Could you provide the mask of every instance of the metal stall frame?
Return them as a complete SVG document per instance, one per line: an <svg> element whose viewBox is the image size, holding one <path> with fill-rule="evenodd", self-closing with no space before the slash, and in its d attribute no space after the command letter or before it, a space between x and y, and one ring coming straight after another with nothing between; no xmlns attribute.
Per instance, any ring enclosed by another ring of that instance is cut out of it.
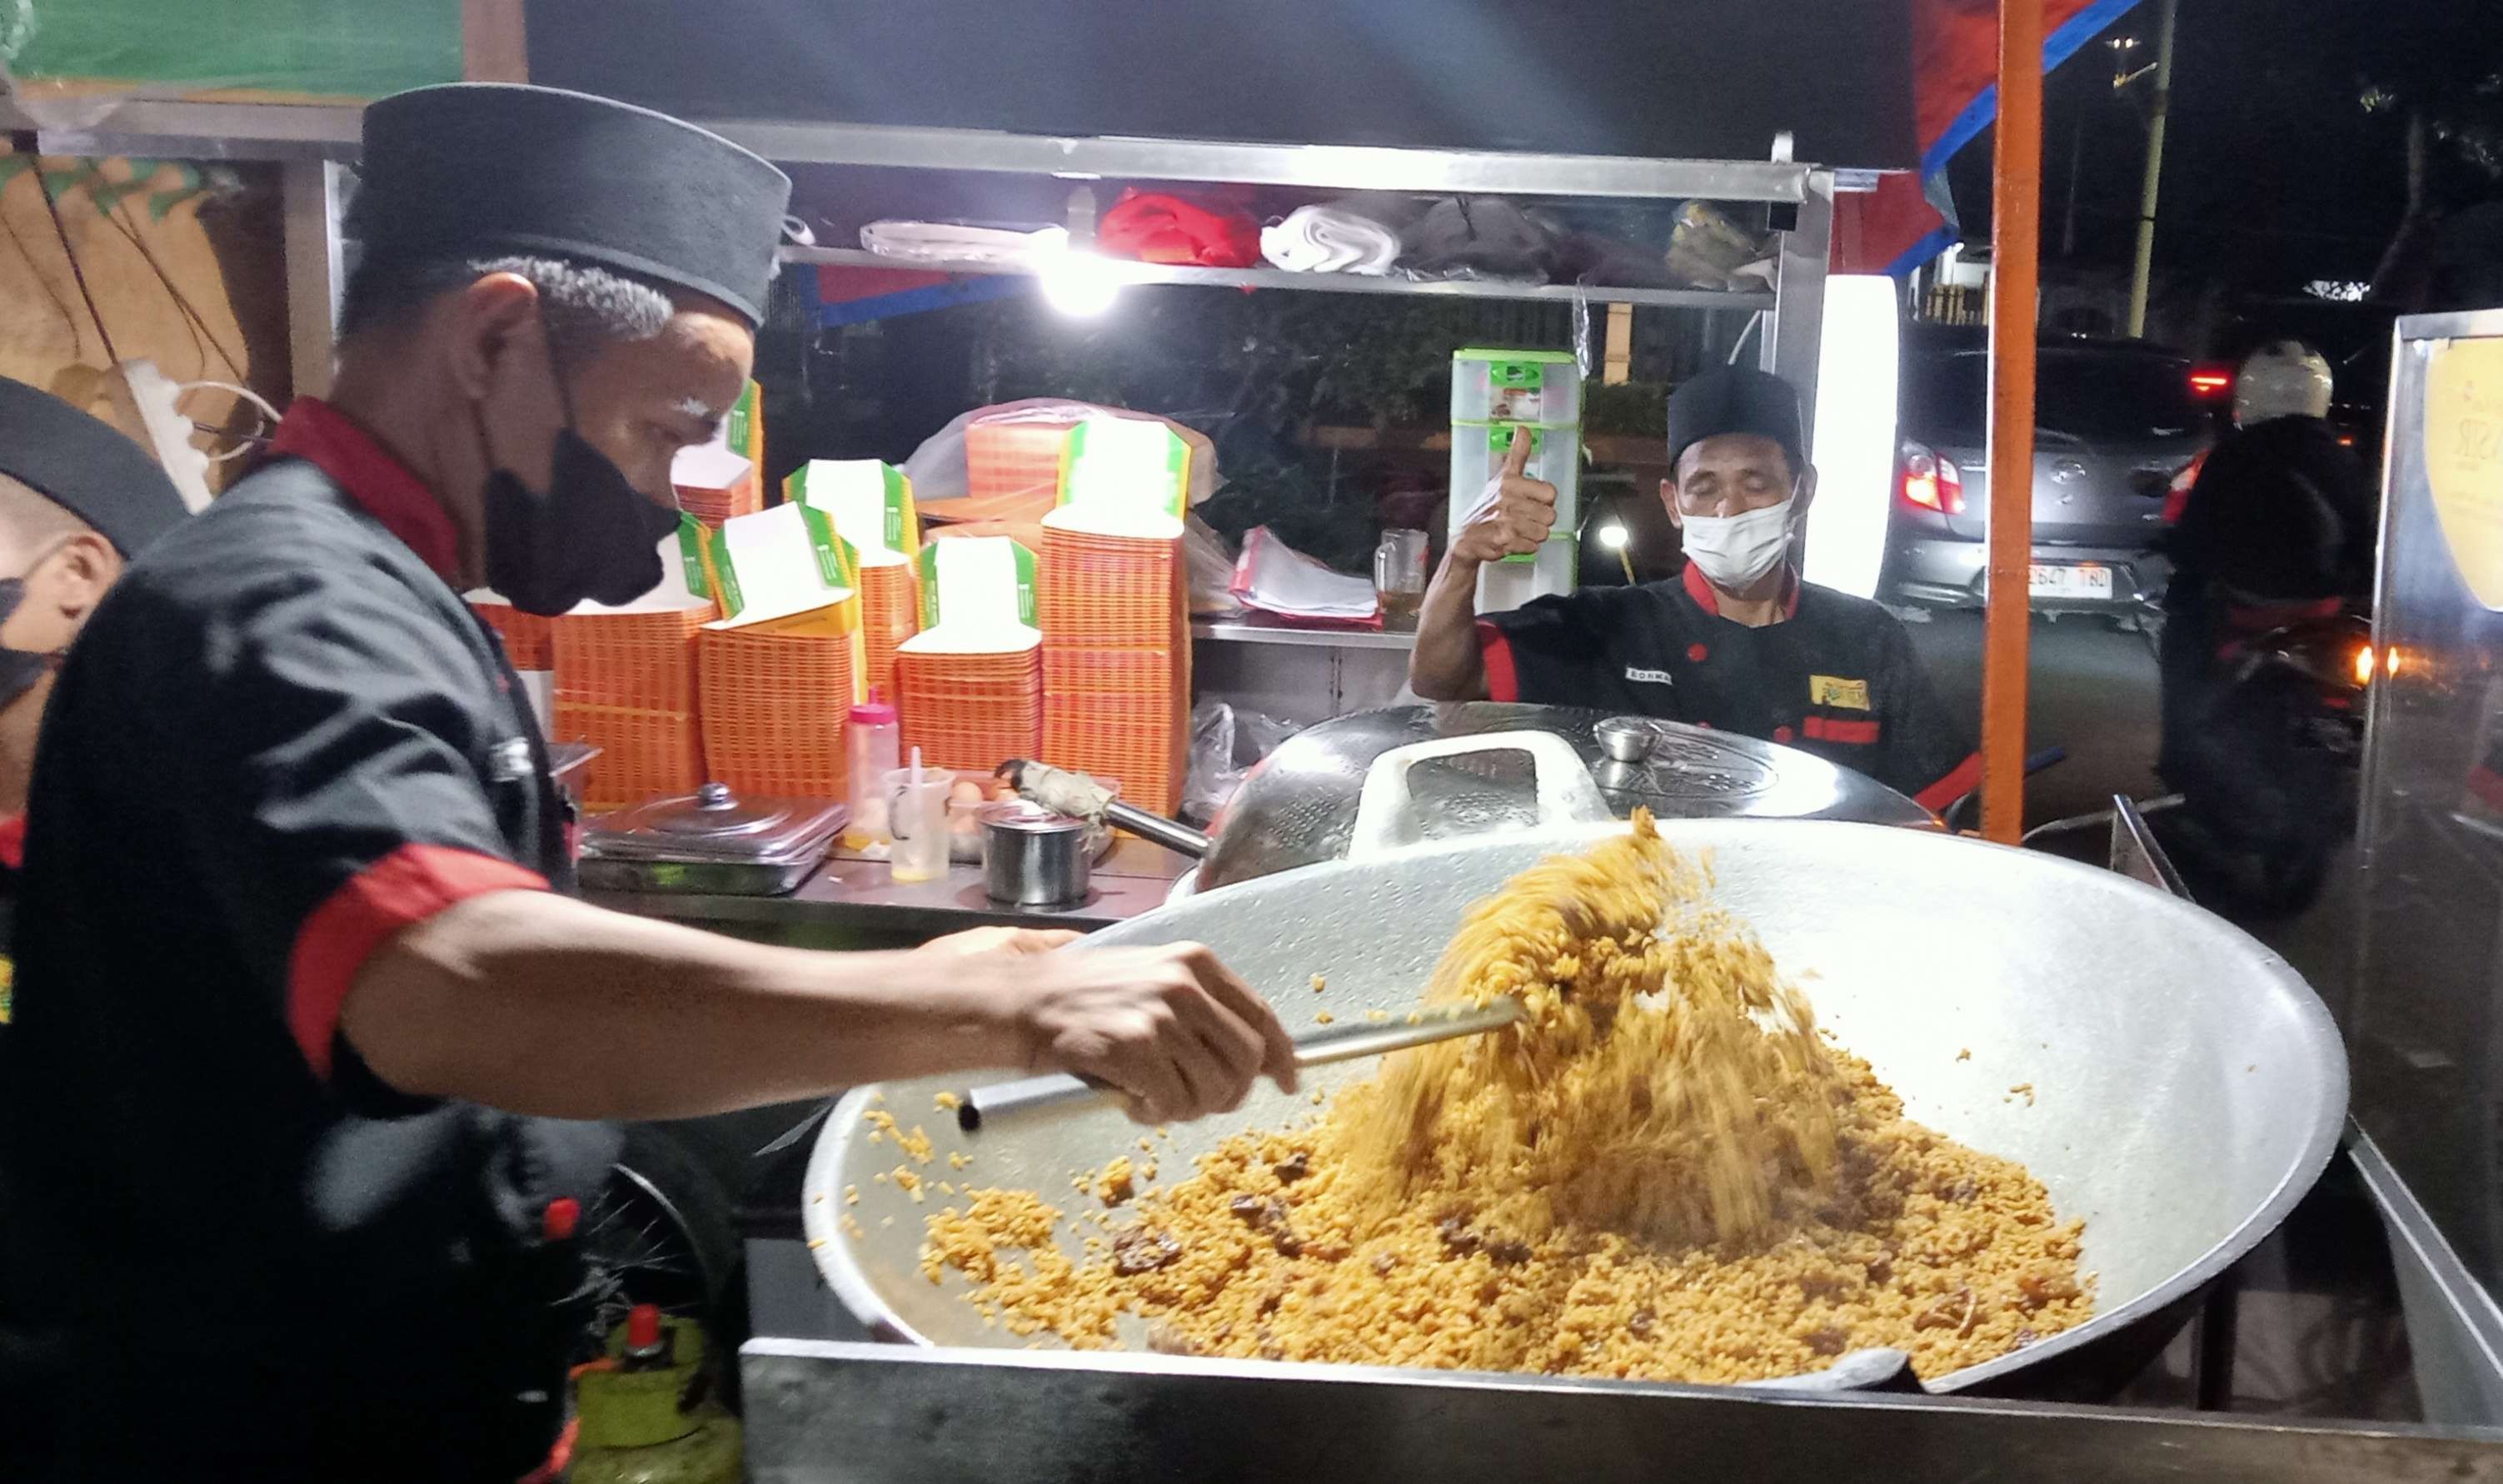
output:
<svg viewBox="0 0 2503 1484"><path fill-rule="evenodd" d="M1794 161L1789 134L1774 136L1761 161L1056 135L758 118L712 118L704 125L784 165L834 165L1048 177L1072 182L1145 181L1551 198L1765 203L1779 225L1773 287L1764 290L1677 289L1471 280L1419 281L1364 275L1179 267L1108 259L1108 274L1123 285L1180 285L1460 299L1561 302L1754 314L1755 362L1797 386L1811 443L1836 192L1873 189L1874 176ZM339 220L343 169L359 149L360 110L355 106L85 99L28 110L0 94L0 127L33 133L41 152L283 162L291 335L300 390L326 389L342 260ZM1324 637L1252 624L1196 625L1195 638L1227 646L1263 692L1326 694L1331 711L1388 700L1405 675L1405 635ZM1026 275L997 264L912 261L848 248L787 247L785 262L987 276Z"/></svg>
<svg viewBox="0 0 2503 1484"><path fill-rule="evenodd" d="M2480 982L2450 984L2439 970L2460 968L2456 962L2383 964L2385 950L2413 939L2401 926L2380 922L2384 896L2440 902L2443 914L2491 937L2484 904L2442 894L2479 877L2452 854L2463 841L2489 846L2497 827L2465 807L2458 777L2424 746L2429 735L2472 748L2475 724L2454 711L2435 721L2417 703L2402 709L2389 684L2375 684L2368 692L2355 837L2358 879L2335 1005L2349 1044L2373 1045L2391 1023L2377 1004L2387 984L2404 981L2421 993L2451 990L2430 1021L2420 1005L2397 1018L2440 1027L2433 1036L2474 1047L2480 1032L2464 1006L2490 997L2497 949L2477 966ZM2422 1177L2429 1172L2405 1147L2421 1098L2402 1108L2377 1099L2362 1075L2348 1148L2385 1222L2428 1419L2451 1425L2503 1426L2503 1307L2471 1258L2491 1248L2491 1233L2461 1229L2458 1203L2444 1199L2452 1173L2437 1170L2420 1197L2397 1164ZM2409 654L2414 685L2434 681L2437 692L2465 697L2484 672L2454 648L2478 642L2462 615L2483 608L2456 565L2455 548L2424 556L2424 548L2449 539L2431 498L2421 409L2430 357L2415 351L2460 341L2503 341L2503 308L2403 316L2393 323L2377 548L2373 644L2376 655ZM2426 582L2435 567L2449 603L2428 602ZM2490 1130L2490 1105L2475 1119Z"/></svg>
<svg viewBox="0 0 2503 1484"><path fill-rule="evenodd" d="M1125 138L1052 138L987 131L752 121L713 125L767 156L787 162L1048 176L1080 185L1097 180L1141 180L1445 194L1765 203L1779 223L1773 287L1762 291L1622 287L1475 280L1416 281L1386 276L1183 267L1108 259L1104 272L1118 285L1181 285L1452 299L1536 301L1752 313L1757 364L1790 379L1800 394L1803 417L1813 420L1836 191L1873 189L1874 178L1793 161L1790 135L1775 136L1765 160L1749 161ZM1209 674L1214 691L1277 706L1280 696L1319 701L1322 714L1290 717L1308 723L1397 698L1413 634L1335 633L1248 623L1194 624L1194 639L1227 647ZM849 248L785 248L785 262L957 273L969 277L1030 276L1032 270L990 263L906 260Z"/></svg>
<svg viewBox="0 0 2503 1484"><path fill-rule="evenodd" d="M1775 286L1768 293L1468 281L1414 282L1394 278L1114 264L1124 282L1280 288L1764 311L1770 325L1760 341L1759 363L1794 380L1811 416L1837 175L1832 169L1791 160L1789 135L1776 136L1763 161L1145 138L1085 137L777 119L714 118L697 121L776 162L1040 175L1078 182L1124 180L1285 186L1420 193L1765 203L1786 213ZM345 105L78 99L29 110L22 101L0 95L0 129L32 135L42 153L306 162L352 160L359 147L360 108ZM785 260L998 275L999 265L920 263L846 249L793 248ZM299 171L290 176L290 196L336 187L336 180ZM320 301L319 286L291 295L299 312ZM337 220L328 219L328 268L335 274ZM291 280L323 267L290 259ZM1854 172L1841 189L1868 188Z"/></svg>

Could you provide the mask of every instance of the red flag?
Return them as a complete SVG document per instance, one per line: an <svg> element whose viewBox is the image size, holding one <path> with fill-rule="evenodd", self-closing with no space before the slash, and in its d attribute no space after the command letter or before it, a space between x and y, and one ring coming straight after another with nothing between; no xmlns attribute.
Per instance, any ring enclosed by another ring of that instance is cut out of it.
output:
<svg viewBox="0 0 2503 1484"><path fill-rule="evenodd" d="M1930 198L1929 182L1943 171L1949 158L1994 120L1997 107L1996 71L1999 0L1916 0L1912 8L1915 122L1924 151L1918 171L1881 175L1876 191L1845 195L1837 201L1833 272L1908 274L1954 241L1954 229ZM2138 0L2040 0L2045 8L2045 72L2058 65L2136 4Z"/></svg>

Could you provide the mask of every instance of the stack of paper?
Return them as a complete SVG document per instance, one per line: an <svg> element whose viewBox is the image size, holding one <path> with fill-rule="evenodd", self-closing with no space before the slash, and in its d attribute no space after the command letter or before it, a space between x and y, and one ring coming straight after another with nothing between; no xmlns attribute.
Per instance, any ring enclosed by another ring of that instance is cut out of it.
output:
<svg viewBox="0 0 2503 1484"><path fill-rule="evenodd" d="M1285 617L1338 622L1368 622L1379 618L1379 600L1371 579L1341 574L1287 546L1264 525L1248 531L1235 571L1232 591L1249 608Z"/></svg>

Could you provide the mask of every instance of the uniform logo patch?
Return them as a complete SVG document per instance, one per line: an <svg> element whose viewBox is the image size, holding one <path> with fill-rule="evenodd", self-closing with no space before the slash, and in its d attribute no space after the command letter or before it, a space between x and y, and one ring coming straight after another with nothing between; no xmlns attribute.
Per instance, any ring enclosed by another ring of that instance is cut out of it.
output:
<svg viewBox="0 0 2503 1484"><path fill-rule="evenodd" d="M1864 711L1872 709L1868 682L1863 679L1844 679L1822 675L1812 675L1808 678L1811 704Z"/></svg>
<svg viewBox="0 0 2503 1484"><path fill-rule="evenodd" d="M1666 686L1673 685L1672 676L1664 670L1632 666L1629 666L1625 671L1625 678L1630 682Z"/></svg>
<svg viewBox="0 0 2503 1484"><path fill-rule="evenodd" d="M495 744L491 750L492 778L497 783L513 783L531 777L534 767L528 740L522 737L511 737Z"/></svg>

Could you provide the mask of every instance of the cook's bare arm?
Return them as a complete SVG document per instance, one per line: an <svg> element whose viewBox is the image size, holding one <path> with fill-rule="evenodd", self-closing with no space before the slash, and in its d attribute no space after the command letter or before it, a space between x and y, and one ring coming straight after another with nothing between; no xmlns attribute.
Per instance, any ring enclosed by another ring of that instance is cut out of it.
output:
<svg viewBox="0 0 2503 1484"><path fill-rule="evenodd" d="M1422 697L1449 702L1486 699L1487 682L1476 633L1475 592L1480 566L1512 556L1534 554L1555 526L1558 492L1552 485L1526 476L1533 443L1527 428L1517 428L1500 471L1477 497L1477 504L1448 551L1429 587L1420 612L1418 633L1409 667L1409 686Z"/></svg>
<svg viewBox="0 0 2503 1484"><path fill-rule="evenodd" d="M862 1082L995 1066L1085 1072L1129 1093L1134 1114L1160 1123L1236 1107L1260 1073L1292 1085L1292 1045L1266 1003L1197 945L1035 954L1012 951L830 954L762 946L593 907L547 892L513 891L471 897L395 935L362 964L342 1008L341 1029L375 1074L410 1095L455 1097L531 1114L582 1119L668 1119L820 1096Z"/></svg>
<svg viewBox="0 0 2503 1484"><path fill-rule="evenodd" d="M1430 583L1419 613L1417 635L1409 665L1409 686L1420 697L1442 701L1482 700L1488 695L1483 660L1476 630L1475 596L1480 563L1464 556L1457 545L1446 556Z"/></svg>

